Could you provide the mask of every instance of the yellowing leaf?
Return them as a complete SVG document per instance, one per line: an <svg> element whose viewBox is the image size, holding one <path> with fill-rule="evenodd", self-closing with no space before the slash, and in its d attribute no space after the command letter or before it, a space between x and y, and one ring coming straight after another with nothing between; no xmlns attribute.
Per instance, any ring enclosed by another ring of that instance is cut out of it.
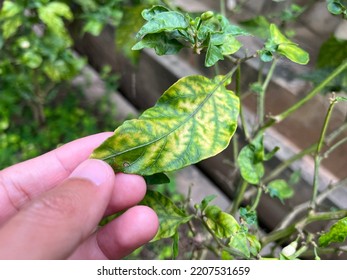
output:
<svg viewBox="0 0 347 280"><path fill-rule="evenodd" d="M174 236L177 232L178 227L182 224L187 223L193 216L188 216L175 205L170 199L159 192L148 190L145 197L140 204L145 205L151 207L155 211L158 216L159 220L159 228L157 233L153 241Z"/></svg>
<svg viewBox="0 0 347 280"><path fill-rule="evenodd" d="M155 106L147 110L137 119L124 122L115 132L113 136L108 139L95 150L91 157L104 160L110 164L116 172L132 173L142 175L149 175L176 170L195 163L217 154L227 147L236 129L239 110L239 98L225 88L226 78L219 76L212 80L202 76L197 75L183 78L174 84L164 93Z"/></svg>
<svg viewBox="0 0 347 280"><path fill-rule="evenodd" d="M211 206L207 206L204 212L204 214L206 218L206 223L210 229L214 232L217 237L222 238L229 238L235 234L237 233L240 228L240 226L233 216L227 213L222 211L218 206L213 205Z"/></svg>
<svg viewBox="0 0 347 280"><path fill-rule="evenodd" d="M347 236L347 217L346 217L342 219L341 219L334 224L332 226L329 231L320 236L319 241L319 246L325 247L329 245L331 243L339 243L344 242Z"/></svg>
<svg viewBox="0 0 347 280"><path fill-rule="evenodd" d="M270 35L272 40L277 46L277 52L286 57L292 61L299 64L307 64L309 60L309 54L301 48L295 43L290 40L284 36L275 24L271 24L270 27Z"/></svg>

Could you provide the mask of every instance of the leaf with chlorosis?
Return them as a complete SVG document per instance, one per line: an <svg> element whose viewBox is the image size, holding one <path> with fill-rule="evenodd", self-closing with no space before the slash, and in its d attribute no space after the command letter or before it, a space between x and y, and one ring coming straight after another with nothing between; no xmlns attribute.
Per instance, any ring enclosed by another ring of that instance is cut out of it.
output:
<svg viewBox="0 0 347 280"><path fill-rule="evenodd" d="M114 171L142 175L148 175L177 170L217 154L229 146L230 140L236 129L239 112L239 98L231 91L226 89L225 84L228 79L222 76L218 76L212 80L202 76L195 75L182 78L165 91L155 106L147 110L137 119L127 121L115 130L114 135L109 138L97 148L96 148L90 157L106 161L113 167Z"/></svg>
<svg viewBox="0 0 347 280"><path fill-rule="evenodd" d="M237 233L240 228L240 226L236 220L233 216L227 213L222 211L218 206L212 205L211 206L207 206L204 212L204 216L206 217L206 223L208 226L214 233L217 237L222 238L228 238Z"/></svg>
<svg viewBox="0 0 347 280"><path fill-rule="evenodd" d="M334 224L332 226L329 231L321 236L320 235L319 242L319 246L324 247L328 246L331 243L339 243L344 242L347 236L347 217L341 219Z"/></svg>
<svg viewBox="0 0 347 280"><path fill-rule="evenodd" d="M232 236L231 237L229 242L228 245L230 247L237 250L238 251L246 258L250 258L250 251L246 233L244 232L239 232L239 233Z"/></svg>
<svg viewBox="0 0 347 280"><path fill-rule="evenodd" d="M275 24L271 24L270 27L270 37L273 43L277 45L277 49L276 51L280 54L286 57L290 60L296 63L301 64L307 64L309 60L309 54L295 43L290 40L281 33L281 32Z"/></svg>
<svg viewBox="0 0 347 280"><path fill-rule="evenodd" d="M144 205L151 207L155 211L158 216L159 222L159 228L157 233L153 240L153 241L165 238L173 237L177 232L178 227L182 224L186 223L194 216L188 216L175 205L170 199L159 192L148 190L146 194L144 199L139 204Z"/></svg>

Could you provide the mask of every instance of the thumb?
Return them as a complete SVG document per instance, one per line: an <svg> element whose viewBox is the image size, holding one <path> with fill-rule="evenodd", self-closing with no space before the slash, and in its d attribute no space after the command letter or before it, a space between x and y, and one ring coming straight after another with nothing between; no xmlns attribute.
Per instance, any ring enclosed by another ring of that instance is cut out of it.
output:
<svg viewBox="0 0 347 280"><path fill-rule="evenodd" d="M100 160L88 159L78 166L64 182L31 202L3 226L0 230L0 259L62 259L68 257L96 228L105 211L111 196L114 184L114 173L110 166Z"/></svg>

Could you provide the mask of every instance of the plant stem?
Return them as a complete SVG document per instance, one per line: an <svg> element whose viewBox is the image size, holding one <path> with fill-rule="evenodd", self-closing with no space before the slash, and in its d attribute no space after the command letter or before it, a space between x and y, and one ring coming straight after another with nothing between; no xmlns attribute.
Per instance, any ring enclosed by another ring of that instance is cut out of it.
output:
<svg viewBox="0 0 347 280"><path fill-rule="evenodd" d="M298 102L296 103L285 111L275 116L273 116L259 129L258 133L259 133L269 127L284 120L285 119L294 112L300 108L315 96L335 78L345 70L347 69L347 60L345 60L342 64L333 71L329 76L313 89L302 99Z"/></svg>
<svg viewBox="0 0 347 280"><path fill-rule="evenodd" d="M330 220L334 220L343 218L347 216L347 210L338 210L340 211L336 211L317 213L311 213L306 217L302 219L297 223L296 224L292 224L283 229L280 229L272 232L266 236L264 236L261 240L262 245L263 247L268 244L275 241L288 237L296 231L302 231L305 227L311 223L319 221Z"/></svg>
<svg viewBox="0 0 347 280"><path fill-rule="evenodd" d="M315 210L316 204L316 200L318 191L319 183L319 173L320 163L322 159L322 158L320 154L324 141L328 125L331 118L331 115L334 107L337 102L336 98L335 98L331 100L330 105L327 112L322 129L315 154L314 163L314 170L313 189L311 201L309 207L311 210Z"/></svg>
<svg viewBox="0 0 347 280"><path fill-rule="evenodd" d="M258 185L257 193L256 197L251 208L250 207L250 211L252 211L256 210L257 206L258 207L260 200L261 197L263 192L262 188L259 186Z"/></svg>
<svg viewBox="0 0 347 280"><path fill-rule="evenodd" d="M223 16L226 16L226 6L225 1L227 0L220 0L220 11Z"/></svg>
<svg viewBox="0 0 347 280"><path fill-rule="evenodd" d="M236 195L233 202L231 213L233 216L236 213L243 199L245 191L246 191L248 184L248 182L244 180L242 180L242 184L238 187Z"/></svg>
<svg viewBox="0 0 347 280"><path fill-rule="evenodd" d="M274 59L268 72L265 80L263 84L262 85L261 90L258 97L258 114L259 124L260 126L263 125L265 116L265 94L268 86L274 73L275 67L276 69L277 59Z"/></svg>
<svg viewBox="0 0 347 280"><path fill-rule="evenodd" d="M312 145L303 150L297 154L294 155L290 158L284 161L274 169L271 172L268 176L263 179L263 182L266 183L270 181L276 177L280 174L289 166L294 162L311 153L315 151L317 146L317 143L316 143Z"/></svg>
<svg viewBox="0 0 347 280"><path fill-rule="evenodd" d="M289 166L294 162L300 159L306 155L308 155L314 152L317 148L318 143L314 143L297 154L294 155L288 159L284 161L274 169L271 172L268 176L263 179L263 182L266 183L277 177L279 175ZM325 141L326 145L330 145L330 143L340 136L347 128L347 123L345 123L335 131L333 132L325 138ZM336 143L335 145L330 148L331 149L335 148L334 146L338 144ZM326 157L325 154L324 157Z"/></svg>
<svg viewBox="0 0 347 280"><path fill-rule="evenodd" d="M330 154L331 153L340 146L346 143L347 141L347 137L346 137L342 139L329 148L323 155L323 158L327 158Z"/></svg>
<svg viewBox="0 0 347 280"><path fill-rule="evenodd" d="M235 93L239 98L241 103L241 66L240 63L236 71L235 84L236 82L235 89ZM244 134L246 139L250 139L250 136L246 121L244 116L243 107L241 104L240 109L240 119Z"/></svg>
<svg viewBox="0 0 347 280"><path fill-rule="evenodd" d="M301 204L296 206L286 217L278 227L278 230L283 229L289 225L295 218L297 216L301 213L306 210L309 205L309 202L305 202ZM339 182L329 186L322 192L317 196L316 203L318 204L322 202L329 194L338 189L347 185L347 177Z"/></svg>

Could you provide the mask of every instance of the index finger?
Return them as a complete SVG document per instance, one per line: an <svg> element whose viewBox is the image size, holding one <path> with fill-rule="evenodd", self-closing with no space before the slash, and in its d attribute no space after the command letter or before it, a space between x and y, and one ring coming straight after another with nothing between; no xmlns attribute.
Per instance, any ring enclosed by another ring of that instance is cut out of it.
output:
<svg viewBox="0 0 347 280"><path fill-rule="evenodd" d="M70 175L70 174L78 165L89 157L93 150L105 140L112 135L112 132L105 132L86 137L73 141L43 155L27 161L12 166L0 171L0 224L6 218L18 211L25 202L35 197L58 184Z"/></svg>

